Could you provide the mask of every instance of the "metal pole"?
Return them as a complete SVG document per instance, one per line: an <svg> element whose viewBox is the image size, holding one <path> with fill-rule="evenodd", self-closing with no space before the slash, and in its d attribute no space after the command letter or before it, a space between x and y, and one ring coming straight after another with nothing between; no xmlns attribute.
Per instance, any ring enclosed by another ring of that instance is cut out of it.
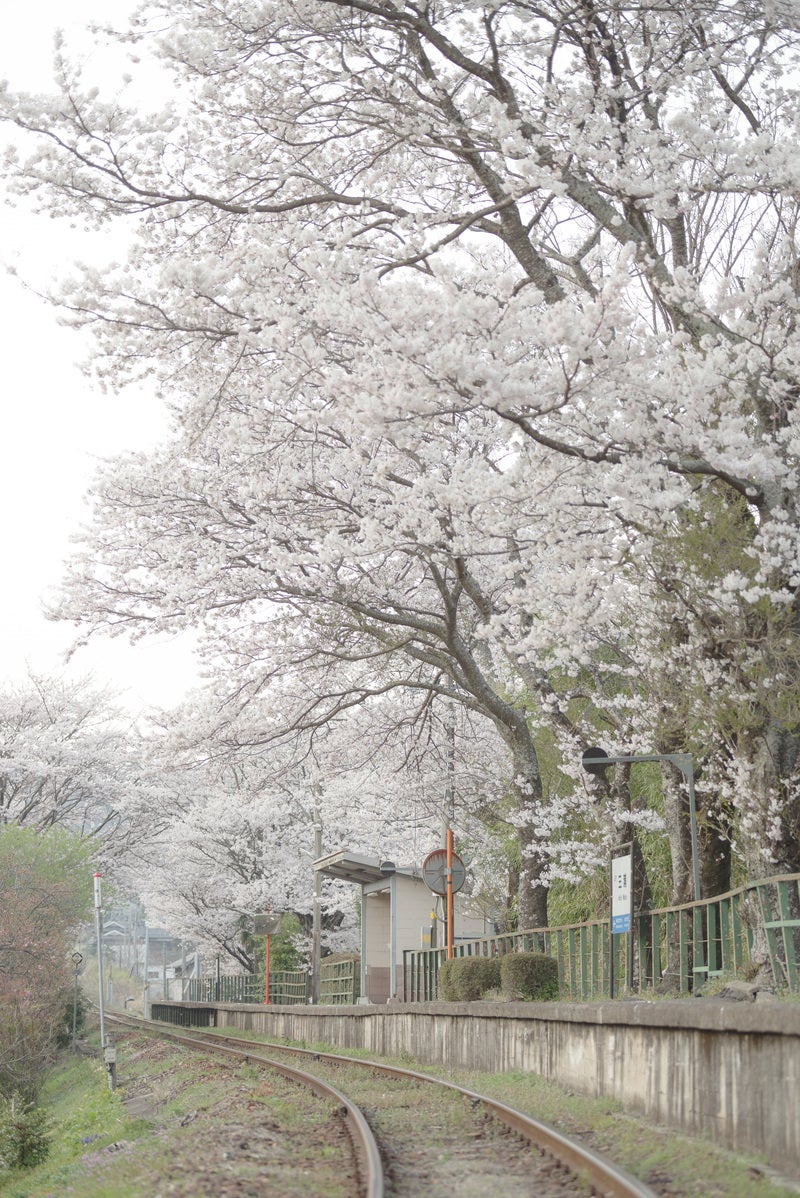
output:
<svg viewBox="0 0 800 1198"><path fill-rule="evenodd" d="M614 935L611 926L611 920L609 920L609 997L613 1000L615 996L615 946Z"/></svg>
<svg viewBox="0 0 800 1198"><path fill-rule="evenodd" d="M78 979L80 967L83 960L82 954L76 952L72 954L72 959L74 967L74 992L73 1011L72 1034L72 1044L73 1052L76 1048L77 1034L78 987Z"/></svg>
<svg viewBox="0 0 800 1198"><path fill-rule="evenodd" d="M270 1002L269 984L270 972L270 936L268 932L265 938L265 997L264 1001L267 1006ZM271 904L267 902L266 910L266 914L269 915L271 911Z"/></svg>
<svg viewBox="0 0 800 1198"><path fill-rule="evenodd" d="M448 960L453 958L453 947L454 931L453 927L454 919L453 889L452 882L453 846L453 833L452 828L448 826L446 838L446 892L447 913L446 920L447 940L446 955Z"/></svg>
<svg viewBox="0 0 800 1198"><path fill-rule="evenodd" d="M694 900L699 903L701 897L701 886L699 864L699 857L695 791L693 761L690 755L680 755L681 763L676 761L687 780L689 804Z"/></svg>
<svg viewBox="0 0 800 1198"><path fill-rule="evenodd" d="M94 901L95 925L98 966L98 989L101 1049L105 1047L105 1001L102 954L102 916L101 877L100 873L94 873Z"/></svg>
<svg viewBox="0 0 800 1198"><path fill-rule="evenodd" d="M396 875L392 874L390 881L390 998L397 999L397 900L397 894Z"/></svg>
<svg viewBox="0 0 800 1198"><path fill-rule="evenodd" d="M367 967L366 963L367 947L367 929L366 925L367 911L367 894L363 883L361 888L360 935L360 996L362 1000L368 1001L367 982Z"/></svg>
<svg viewBox="0 0 800 1198"><path fill-rule="evenodd" d="M443 829L446 854L445 935L446 957L451 960L453 954L453 900L452 877L453 837L452 825L454 821L455 805L454 780L455 760L455 719L453 703L451 699L448 703L447 746L447 776L445 792L445 804L443 816ZM448 690L454 691L454 684L452 679L448 679Z"/></svg>
<svg viewBox="0 0 800 1198"><path fill-rule="evenodd" d="M76 965L74 971L74 989L73 1010L72 1033L72 1047L74 1052L76 1047L77 1033L77 1018L78 996L78 966Z"/></svg>
<svg viewBox="0 0 800 1198"><path fill-rule="evenodd" d="M98 987L101 1049L107 1072L108 1088L113 1091L115 1083L115 1066L116 1062L115 1051L107 1041L105 1027L105 1009L103 975L102 946L102 912L101 877L100 873L94 873L94 900L98 966Z"/></svg>
<svg viewBox="0 0 800 1198"><path fill-rule="evenodd" d="M319 870L314 870L314 891L312 913L312 930L310 1002L315 1004L319 1002L320 992L321 946L321 904L322 876ZM317 799L314 810L314 856L315 862L322 857L322 827L319 809L319 804Z"/></svg>
<svg viewBox="0 0 800 1198"><path fill-rule="evenodd" d="M133 911L131 918L131 969L129 975L138 980L139 976L139 960L138 945L139 915L140 909L137 903Z"/></svg>
<svg viewBox="0 0 800 1198"><path fill-rule="evenodd" d="M144 970L143 993L143 1014L145 1019L150 1019L149 986L149 931L148 926L145 922L144 961L143 970Z"/></svg>

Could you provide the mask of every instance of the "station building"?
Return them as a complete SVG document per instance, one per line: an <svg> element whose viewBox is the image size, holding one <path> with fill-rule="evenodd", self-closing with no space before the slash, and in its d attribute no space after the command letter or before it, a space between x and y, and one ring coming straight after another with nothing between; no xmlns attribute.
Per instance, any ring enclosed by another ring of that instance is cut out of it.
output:
<svg viewBox="0 0 800 1198"><path fill-rule="evenodd" d="M381 1003L404 1000L403 950L443 946L443 924L437 913L437 896L425 883L421 866L398 866L375 857L362 856L340 849L316 861L313 869L324 876L340 879L361 887L361 943L360 958L362 1002ZM478 909L470 897L459 892L454 895L454 943L461 939L472 940L493 933L491 921ZM440 913L444 900L438 899Z"/></svg>

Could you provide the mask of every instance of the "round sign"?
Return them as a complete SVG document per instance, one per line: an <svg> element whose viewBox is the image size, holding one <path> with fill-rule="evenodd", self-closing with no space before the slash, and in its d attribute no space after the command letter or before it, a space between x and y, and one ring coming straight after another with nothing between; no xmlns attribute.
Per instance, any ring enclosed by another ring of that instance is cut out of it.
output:
<svg viewBox="0 0 800 1198"><path fill-rule="evenodd" d="M423 879L426 885L435 893L443 896L447 894L447 849L438 849L429 854L424 861L422 867ZM452 880L452 889L454 893L462 888L466 879L466 871L463 861L457 854L453 853L451 870Z"/></svg>

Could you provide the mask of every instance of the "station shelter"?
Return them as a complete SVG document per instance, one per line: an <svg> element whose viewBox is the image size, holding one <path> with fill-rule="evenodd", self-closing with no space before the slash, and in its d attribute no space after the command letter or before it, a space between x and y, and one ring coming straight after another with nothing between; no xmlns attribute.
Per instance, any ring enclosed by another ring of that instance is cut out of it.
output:
<svg viewBox="0 0 800 1198"><path fill-rule="evenodd" d="M443 926L430 916L436 909L437 897L423 881L421 866L398 866L375 857L362 856L340 849L314 862L314 870L320 874L349 882L361 887L361 947L360 952L361 1002L381 1003L404 1000L403 950L431 947L432 929ZM475 909L468 896L458 893L454 897L454 942L490 935L493 929L485 916ZM439 931L439 944L444 945L443 933Z"/></svg>

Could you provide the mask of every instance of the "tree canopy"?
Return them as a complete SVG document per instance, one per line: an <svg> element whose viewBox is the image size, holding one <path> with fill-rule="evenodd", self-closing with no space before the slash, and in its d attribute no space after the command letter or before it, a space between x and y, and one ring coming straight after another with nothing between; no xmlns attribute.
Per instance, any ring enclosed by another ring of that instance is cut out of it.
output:
<svg viewBox="0 0 800 1198"><path fill-rule="evenodd" d="M94 686L89 678L70 682L61 677L30 674L22 683L7 683L0 691L0 824L23 825L40 832L57 826L95 841L95 852L102 853L102 846L115 840L119 845L132 832L127 814L133 803L134 791L146 791L152 796L154 785L147 775L142 745L130 718L116 708L109 693Z"/></svg>
<svg viewBox="0 0 800 1198"><path fill-rule="evenodd" d="M54 96L2 95L1 116L31 136L30 152L8 157L15 190L40 209L98 226L124 221L132 246L121 264L80 267L53 295L70 321L96 334L96 370L108 386L144 376L157 381L174 413L174 437L156 454L121 457L97 480L93 523L67 580L57 614L85 630L134 635L190 625L201 629L225 724L254 711L293 679L285 729L305 736L393 692L418 695L417 729L430 709L456 703L502 744L520 849L520 919L543 923L547 882L571 843L569 869L593 862L597 839L636 819L627 778L580 779L579 754L602 734L610 751L690 752L702 769L703 831L709 885L723 881L733 848L751 876L799 867L797 367L799 28L792 5L692 0L678 7L642 0L469 0L423 4L403 0L174 0L143 5L122 42L158 61L174 85L174 97L156 113L126 102L125 86L105 100L62 55ZM667 771L663 807L673 853L673 898L690 897L684 793ZM558 760L558 783L542 785L542 744Z"/></svg>

